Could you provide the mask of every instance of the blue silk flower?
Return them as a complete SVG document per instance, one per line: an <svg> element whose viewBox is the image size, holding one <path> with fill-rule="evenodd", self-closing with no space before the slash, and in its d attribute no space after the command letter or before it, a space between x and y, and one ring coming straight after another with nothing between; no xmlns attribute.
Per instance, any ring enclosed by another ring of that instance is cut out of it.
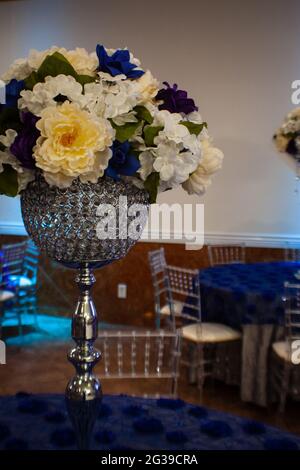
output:
<svg viewBox="0 0 300 470"><path fill-rule="evenodd" d="M111 148L113 154L109 161L108 167L106 170L106 175L116 180L120 180L120 175L131 176L135 174L140 167L140 163L137 157L133 153L129 142L127 141L122 143L117 140L115 140Z"/></svg>
<svg viewBox="0 0 300 470"><path fill-rule="evenodd" d="M144 70L138 69L136 65L130 62L130 52L126 49L119 49L115 51L112 55L109 55L103 45L97 45L96 50L97 55L99 60L99 66L98 70L109 74L114 77L115 76L122 74L126 75L127 78L135 79L140 77L144 74Z"/></svg>

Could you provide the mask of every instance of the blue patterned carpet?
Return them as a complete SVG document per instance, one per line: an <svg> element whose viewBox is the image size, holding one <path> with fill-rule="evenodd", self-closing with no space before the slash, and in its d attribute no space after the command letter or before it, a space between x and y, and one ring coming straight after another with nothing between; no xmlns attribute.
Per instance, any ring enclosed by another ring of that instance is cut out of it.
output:
<svg viewBox="0 0 300 470"><path fill-rule="evenodd" d="M279 430L254 421L250 421L231 415L186 403L181 400L158 399L160 400L121 396L105 396L96 424L91 447L98 450L214 450L298 450L300 446L300 437ZM39 395L33 396L21 393L16 396L0 397L0 449L20 450L29 449L33 450L76 449L75 437L66 413L63 395Z"/></svg>

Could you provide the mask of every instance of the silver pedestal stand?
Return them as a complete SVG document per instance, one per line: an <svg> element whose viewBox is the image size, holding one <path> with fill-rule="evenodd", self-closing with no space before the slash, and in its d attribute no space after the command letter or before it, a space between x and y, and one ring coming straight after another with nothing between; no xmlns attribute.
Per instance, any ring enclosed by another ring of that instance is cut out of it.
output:
<svg viewBox="0 0 300 470"><path fill-rule="evenodd" d="M97 315L90 293L95 280L92 270L113 262L126 256L130 249L139 239L147 221L149 204L149 195L145 190L137 188L130 182L118 181L105 177L101 178L95 183L82 183L77 177L69 188L60 188L48 185L41 173L37 173L35 179L21 193L21 207L24 224L28 233L40 250L56 261L68 267L79 270L76 280L80 291L80 295L72 321L72 335L76 344L69 354L68 359L75 367L76 373L67 386L66 393L67 406L76 434L78 447L83 450L88 448L94 424L97 417L102 394L100 383L93 373L93 368L100 358L100 353L93 347L97 336ZM101 237L96 231L101 219L100 229L105 231L103 219L107 214L114 215L118 223L113 237ZM135 208L136 236L132 237L129 234L133 215L128 217L127 208ZM98 215L99 207L105 208L105 215Z"/></svg>
<svg viewBox="0 0 300 470"><path fill-rule="evenodd" d="M76 277L76 282L80 290L80 294L72 320L72 336L76 346L69 352L68 357L69 361L73 364L76 370L76 374L69 382L66 389L66 402L68 410L76 435L78 449L88 449L94 425L97 418L102 397L102 393L100 381L93 373L93 369L101 357L101 353L94 348L94 343L98 334L98 326L97 313L90 292L95 280L92 270L88 263L82 264Z"/></svg>

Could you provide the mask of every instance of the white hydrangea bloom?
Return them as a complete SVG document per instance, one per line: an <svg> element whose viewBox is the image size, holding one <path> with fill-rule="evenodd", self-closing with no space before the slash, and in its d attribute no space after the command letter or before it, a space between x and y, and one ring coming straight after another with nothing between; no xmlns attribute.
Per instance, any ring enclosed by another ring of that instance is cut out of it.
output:
<svg viewBox="0 0 300 470"><path fill-rule="evenodd" d="M148 150L144 150L146 151L141 152L139 156L139 159L141 166L138 171L143 181L144 180L145 181L149 175L153 172L153 167L154 157L152 152Z"/></svg>
<svg viewBox="0 0 300 470"><path fill-rule="evenodd" d="M138 101L138 95L134 86L131 80L125 80L123 81L115 82L114 85L110 86L105 95L105 108L104 117L109 118L114 118L120 115L127 113L133 109L137 105Z"/></svg>
<svg viewBox="0 0 300 470"><path fill-rule="evenodd" d="M137 122L137 119L135 113L132 111L129 112L118 116L117 116L114 118L113 119L114 123L119 126L125 125L126 123L133 122Z"/></svg>
<svg viewBox="0 0 300 470"><path fill-rule="evenodd" d="M105 107L105 93L103 85L101 82L97 82L93 83L89 83L84 86L84 108L102 118L104 117Z"/></svg>
<svg viewBox="0 0 300 470"><path fill-rule="evenodd" d="M0 138L0 143L2 143L5 147L10 148L10 147L14 141L17 135L17 132L13 129L7 129L5 133L5 135L1 135Z"/></svg>
<svg viewBox="0 0 300 470"><path fill-rule="evenodd" d="M54 98L59 95L63 95L71 102L76 103L82 107L85 103L86 99L82 93L82 85L76 81L73 77L61 74L55 77L46 77L45 82L38 83L34 86L32 91L28 90L24 90L20 92L21 97L18 101L18 105L19 109L26 109L28 110L39 117L44 109L51 106L57 106L57 103Z"/></svg>
<svg viewBox="0 0 300 470"><path fill-rule="evenodd" d="M161 142L153 152L155 156L155 159L153 163L153 167L160 175L161 181L166 183L167 187L173 188L184 182L189 176L197 167L197 161L191 152L180 152L180 149L174 141L168 141L164 142Z"/></svg>
<svg viewBox="0 0 300 470"><path fill-rule="evenodd" d="M203 120L200 113L197 111L193 111L186 116L188 121L200 124L201 122L202 124Z"/></svg>
<svg viewBox="0 0 300 470"><path fill-rule="evenodd" d="M113 83L115 82L119 82L119 81L127 79L126 75L122 74L116 75L117 76L112 76L109 74L105 72L100 71L96 74L100 77L101 80Z"/></svg>
<svg viewBox="0 0 300 470"><path fill-rule="evenodd" d="M159 132L159 135L155 138L155 143L158 143L166 139L166 138L175 142L178 143L182 142L184 138L190 135L189 131L186 126L178 123L182 120L182 116L177 113L171 113L166 110L160 110L162 111L157 111L154 117L153 126L163 126L163 130Z"/></svg>

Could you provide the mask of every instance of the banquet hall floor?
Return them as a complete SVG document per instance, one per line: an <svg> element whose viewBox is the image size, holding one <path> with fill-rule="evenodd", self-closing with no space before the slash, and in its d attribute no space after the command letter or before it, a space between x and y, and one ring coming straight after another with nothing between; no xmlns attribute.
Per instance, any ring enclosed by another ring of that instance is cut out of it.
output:
<svg viewBox="0 0 300 470"><path fill-rule="evenodd" d="M39 334L27 331L23 336L23 340L19 338L6 340L7 346L7 352L6 365L0 365L0 395L12 395L20 391L35 393L63 393L67 382L73 374L73 369L66 359L66 355L72 344L69 338L70 324L68 319L63 319L62 323L58 322L52 330L46 334L41 332ZM194 404L201 404L214 409L261 421L300 435L300 402L288 402L284 416L278 415L275 404L268 408L261 408L257 406L241 402L238 388L226 385L216 381L206 381L201 402L197 387L188 384L184 369L179 382L178 394L181 399ZM146 380L135 382L116 380L103 380L102 383L105 394L116 394L123 393L141 395L150 391L145 389ZM155 392L158 385L154 383ZM56 327L60 332L60 336L56 330ZM96 366L95 370L97 374L97 368L101 366ZM43 323L39 322L42 328ZM31 336L31 341L27 338Z"/></svg>

